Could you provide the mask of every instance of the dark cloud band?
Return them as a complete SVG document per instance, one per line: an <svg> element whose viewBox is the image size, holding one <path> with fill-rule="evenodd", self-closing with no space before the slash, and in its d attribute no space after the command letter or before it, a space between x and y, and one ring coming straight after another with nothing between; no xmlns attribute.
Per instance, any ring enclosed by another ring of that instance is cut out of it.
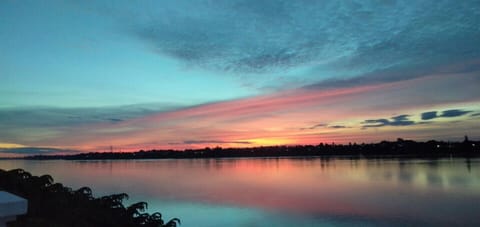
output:
<svg viewBox="0 0 480 227"><path fill-rule="evenodd" d="M166 2L156 9L144 9L149 12L149 17L133 17L135 28L129 30L134 35L147 43L155 52L175 58L187 64L212 70L240 73L254 73L273 72L299 66L309 66L317 73L334 70L344 74L358 72L362 75L389 69L398 69L407 70L413 67L439 65L446 61L472 59L480 56L480 47L476 43L480 34L477 24L479 5L473 2L462 4L450 1L401 2L389 1L363 1L359 2L339 1L304 2L298 1L261 1L238 0L225 2L188 1L188 5L181 1Z"/></svg>
<svg viewBox="0 0 480 227"><path fill-rule="evenodd" d="M187 140L182 142L184 143L182 144L251 144L251 142L245 141L231 141L213 140Z"/></svg>
<svg viewBox="0 0 480 227"><path fill-rule="evenodd" d="M453 109L449 110L446 110L437 115L438 111L431 111L422 113L421 116L422 120L431 120L437 118L450 118L463 116L467 114L472 112L472 111L457 109Z"/></svg>
<svg viewBox="0 0 480 227"><path fill-rule="evenodd" d="M366 120L361 124L363 124L362 128L372 128L388 126L408 126L417 124L413 121L409 119L410 115L397 115L399 116L395 116L390 119L374 119Z"/></svg>

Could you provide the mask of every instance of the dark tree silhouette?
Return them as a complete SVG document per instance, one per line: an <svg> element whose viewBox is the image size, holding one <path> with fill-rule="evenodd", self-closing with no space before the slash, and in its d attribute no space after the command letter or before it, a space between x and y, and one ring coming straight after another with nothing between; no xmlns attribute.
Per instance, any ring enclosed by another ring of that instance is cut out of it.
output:
<svg viewBox="0 0 480 227"><path fill-rule="evenodd" d="M148 206L146 202L141 202L135 203L127 207L123 206L123 200L128 199L128 195L124 193L105 196L98 198L93 197L91 188L83 187L76 190L64 186L60 183L55 183L51 175L33 176L29 173L21 169L16 169L8 171L0 169L0 190L4 190L25 198L28 200L28 210L27 214L19 216L16 221L8 223L8 226L13 227L41 226L50 227L71 227L96 226L107 227L111 226L120 227L134 227L138 226L153 227L176 227L180 222L179 218L174 218L164 224L161 214L157 212L152 214L145 213Z"/></svg>
<svg viewBox="0 0 480 227"><path fill-rule="evenodd" d="M273 146L263 147L237 148L226 148L216 147L212 149L208 147L194 150L189 149L181 151L177 150L156 150L133 152L94 152L69 155L41 155L26 157L24 159L47 160L54 159L77 160L130 159L171 159L206 158L259 157L284 157L307 156L344 156L362 158L425 158L460 157L476 157L480 156L480 141L471 141L465 136L464 142L447 142L431 140L426 142L420 142L399 138L395 141L382 141L378 143L363 144L351 143L345 144L325 143L321 143L317 145Z"/></svg>

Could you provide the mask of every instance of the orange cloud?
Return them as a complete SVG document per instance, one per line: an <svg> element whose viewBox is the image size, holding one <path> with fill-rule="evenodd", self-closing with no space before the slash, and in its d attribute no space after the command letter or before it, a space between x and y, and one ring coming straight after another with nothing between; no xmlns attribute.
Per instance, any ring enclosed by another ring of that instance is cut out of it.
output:
<svg viewBox="0 0 480 227"><path fill-rule="evenodd" d="M402 128L362 129L362 123L365 119L388 118L401 114L415 115L432 108L461 105L480 109L480 92L478 88L480 77L478 73L454 74L435 75L404 81L374 85L325 90L299 89L243 99L206 104L119 122L87 125L67 130L61 138L53 139L46 143L61 144L70 148L86 150L107 150L112 145L126 151L142 149L167 148L180 149L212 146L233 147L262 146L288 144L316 144L322 142L367 142L400 137L415 138L424 138L438 136L449 136L444 132L448 125L428 124L411 126ZM464 134L460 126L456 130L448 131L450 136L454 133ZM321 123L326 124L324 127L310 127ZM201 143L189 143L185 141L205 141ZM475 130L467 125L468 130ZM309 127L313 129L300 130Z"/></svg>

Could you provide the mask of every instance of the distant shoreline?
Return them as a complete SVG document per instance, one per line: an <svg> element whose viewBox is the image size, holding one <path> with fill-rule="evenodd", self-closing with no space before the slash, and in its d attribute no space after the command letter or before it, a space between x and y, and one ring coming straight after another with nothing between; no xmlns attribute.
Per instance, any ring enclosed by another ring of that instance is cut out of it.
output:
<svg viewBox="0 0 480 227"><path fill-rule="evenodd" d="M351 143L347 145L341 144L325 144L321 143L317 145L276 146L245 148L223 148L219 147L180 151L176 150L152 150L146 151L142 150L135 152L94 152L69 155L40 155L11 158L0 158L1 159L53 160L121 160L144 159L194 159L217 158L253 158L260 157L264 158L293 157L343 158L366 159L400 159L423 158L431 159L455 157L480 157L480 141L469 141L467 136L463 142L446 142L433 140L425 142L418 142L411 140L396 139L398 141L383 141L378 143L362 144Z"/></svg>
<svg viewBox="0 0 480 227"><path fill-rule="evenodd" d="M20 157L4 157L0 158L0 161L5 160L20 160L43 161L53 161L57 160L70 161L117 161L140 160L138 161L147 160L208 160L210 159L217 160L260 159L309 159L332 160L416 160L435 160L455 158L475 159L480 158L480 154L474 154L470 155L448 155L443 156L413 155L383 155L371 156L337 155L317 155L295 156L246 156L224 157L200 157L178 158L42 158Z"/></svg>

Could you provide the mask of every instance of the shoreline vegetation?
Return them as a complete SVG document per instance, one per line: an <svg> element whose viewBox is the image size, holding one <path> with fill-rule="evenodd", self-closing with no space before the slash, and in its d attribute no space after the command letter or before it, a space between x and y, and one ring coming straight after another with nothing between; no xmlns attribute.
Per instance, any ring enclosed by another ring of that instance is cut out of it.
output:
<svg viewBox="0 0 480 227"><path fill-rule="evenodd" d="M53 179L50 175L34 176L22 169L15 169L7 171L0 169L0 189L22 197L28 200L28 210L27 214L18 216L17 219L6 224L10 227L30 227L34 226L57 227L83 227L87 226L112 227L176 227L180 222L179 218L174 218L166 223L163 220L161 214L157 212L150 214L145 212L148 206L146 202L138 202L126 207L123 204L123 200L128 199L128 195L124 193L105 196L96 198L92 196L92 191L89 187L84 187L74 190L59 183L55 183Z"/></svg>
<svg viewBox="0 0 480 227"><path fill-rule="evenodd" d="M399 138L395 141L383 141L378 143L362 144L351 143L347 144L327 144L321 143L317 145L275 146L244 148L225 148L217 147L213 148L178 150L153 150L133 152L95 152L66 155L39 155L22 157L22 159L37 160L53 160L57 159L66 160L95 160L118 159L179 159L202 158L232 158L255 157L306 157L304 156L331 157L368 158L434 158L457 157L480 157L480 141L470 141L466 135L463 142L447 142L431 140L426 142L418 142L411 140L406 140Z"/></svg>

